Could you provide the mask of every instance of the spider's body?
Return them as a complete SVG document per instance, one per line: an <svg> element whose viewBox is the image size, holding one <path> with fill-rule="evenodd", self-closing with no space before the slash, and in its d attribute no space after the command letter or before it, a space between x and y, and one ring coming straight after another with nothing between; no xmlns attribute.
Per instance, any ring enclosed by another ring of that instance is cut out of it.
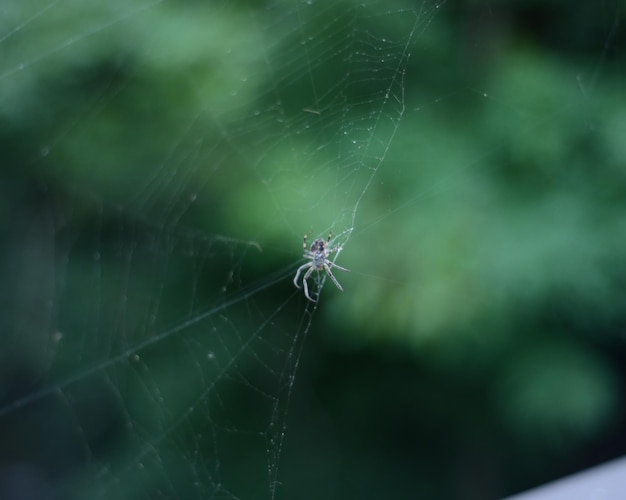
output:
<svg viewBox="0 0 626 500"><path fill-rule="evenodd" d="M329 277L340 291L344 291L332 273L331 266L343 271L350 271L338 265L327 259L330 254L340 249L340 247L330 248L329 245L332 235L331 231L326 240L320 238L315 240L307 250L307 240L308 234L303 237L303 257L311 260L299 267L293 281L295 286L299 288L298 281L301 272L307 269L303 277L302 282L306 298L311 301L316 302L316 300L310 297L308 287L307 280L314 271L319 271L324 270Z"/></svg>

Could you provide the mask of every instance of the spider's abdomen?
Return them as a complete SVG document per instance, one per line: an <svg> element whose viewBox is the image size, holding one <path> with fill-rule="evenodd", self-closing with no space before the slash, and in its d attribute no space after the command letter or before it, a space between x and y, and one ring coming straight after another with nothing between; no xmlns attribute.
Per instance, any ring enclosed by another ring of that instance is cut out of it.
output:
<svg viewBox="0 0 626 500"><path fill-rule="evenodd" d="M311 244L310 251L312 255L312 264L315 269L322 269L325 262L327 258L326 246L326 242L322 239L317 239Z"/></svg>
<svg viewBox="0 0 626 500"><path fill-rule="evenodd" d="M325 241L321 239L317 239L311 244L310 251L315 254L324 254L325 252L325 247L326 243Z"/></svg>

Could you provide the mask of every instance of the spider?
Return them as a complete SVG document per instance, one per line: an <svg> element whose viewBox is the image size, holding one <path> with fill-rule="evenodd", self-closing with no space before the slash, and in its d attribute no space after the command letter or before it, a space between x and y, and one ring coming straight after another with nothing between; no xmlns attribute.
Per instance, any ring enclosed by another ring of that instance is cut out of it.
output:
<svg viewBox="0 0 626 500"><path fill-rule="evenodd" d="M308 234L304 235L303 242L303 257L310 259L310 261L299 267L293 281L294 285L299 289L298 279L302 271L307 270L303 277L302 282L304 289L305 297L312 302L318 302L310 297L308 287L307 280L314 271L324 270L328 276L341 292L343 289L332 273L331 266L340 270L349 272L349 270L342 267L329 260L328 256L333 252L340 250L340 247L329 248L329 244L332 236L332 231L330 231L327 240L321 238L317 239L311 244L310 249L307 249L307 240Z"/></svg>

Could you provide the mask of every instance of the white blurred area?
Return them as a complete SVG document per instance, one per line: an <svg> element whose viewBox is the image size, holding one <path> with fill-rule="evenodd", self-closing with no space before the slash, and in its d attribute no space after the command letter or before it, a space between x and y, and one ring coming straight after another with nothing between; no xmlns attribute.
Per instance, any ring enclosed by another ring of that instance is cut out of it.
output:
<svg viewBox="0 0 626 500"><path fill-rule="evenodd" d="M626 456L606 463L528 491L505 499L507 500L626 500Z"/></svg>

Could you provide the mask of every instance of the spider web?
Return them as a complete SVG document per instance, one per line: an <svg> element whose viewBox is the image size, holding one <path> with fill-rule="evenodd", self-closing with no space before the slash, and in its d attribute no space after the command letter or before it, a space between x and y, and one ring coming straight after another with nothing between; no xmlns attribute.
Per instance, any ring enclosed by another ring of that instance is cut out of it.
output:
<svg viewBox="0 0 626 500"><path fill-rule="evenodd" d="M304 343L318 310L290 282L300 263L302 233L334 234L334 244L346 245L356 224L359 207L383 163L405 111L404 80L409 56L441 5L428 1L409 8L387 2L357 4L314 1L233 7L230 3L54 1L10 2L5 8L0 44L4 54L0 74L3 118L28 144L6 142L7 150L24 162L25 176L33 178L25 197L12 198L19 214L11 234L13 265L9 273L15 310L4 345L1 420L27 457L10 470L12 489L46 497L52 491L74 498L273 498L277 497L290 401ZM44 450L44 459L30 461L30 450ZM323 279L311 278L310 289L321 291Z"/></svg>
<svg viewBox="0 0 626 500"><path fill-rule="evenodd" d="M315 391L298 380L319 361L308 349L317 337L359 330L361 344L376 336L432 354L431 363L453 367L479 355L489 340L498 350L512 335L513 312L543 286L536 269L544 269L550 288L565 288L584 304L612 318L623 296L598 268L617 258L601 248L624 249L623 222L607 218L600 229L588 229L610 206L595 202L604 193L618 197L614 186L583 176L594 147L602 149L607 171L621 169L623 123L618 105L605 123L596 117L620 96L617 39L621 8L605 3L589 17L600 26L591 38L594 64L560 68L543 82L531 79L522 59L499 61L505 70L483 80L466 75L489 73L457 43L440 18L457 8L442 1L275 1L261 2L13 0L4 4L0 28L0 133L3 151L13 164L3 172L5 310L0 348L0 440L3 444L0 492L34 498L295 498L346 497L315 472L341 470L328 456L315 453L320 426L300 419ZM322 272L311 275L308 288L320 301L312 304L291 281L302 260L302 237L325 239L332 230L332 259L352 272L334 274L345 290L342 294ZM523 370L521 361L510 374L497 372L505 392ZM509 186L530 191L538 185L550 196L525 199ZM498 49L477 37L480 54L498 60ZM478 115L481 126L470 142L461 132ZM357 497L382 497L395 490L366 491L366 480ZM570 146L567 174L552 170ZM496 20L499 12L488 5L471 12ZM486 339L489 324L498 324L502 337ZM430 69L438 65L454 65L444 78ZM571 203L584 194L596 200L588 205ZM533 222L529 224L524 203L534 206ZM393 389L410 385L400 376ZM398 482L396 490L419 492ZM587 239L603 243L579 247ZM558 146L566 127L568 142ZM488 491L481 498L503 496Z"/></svg>

